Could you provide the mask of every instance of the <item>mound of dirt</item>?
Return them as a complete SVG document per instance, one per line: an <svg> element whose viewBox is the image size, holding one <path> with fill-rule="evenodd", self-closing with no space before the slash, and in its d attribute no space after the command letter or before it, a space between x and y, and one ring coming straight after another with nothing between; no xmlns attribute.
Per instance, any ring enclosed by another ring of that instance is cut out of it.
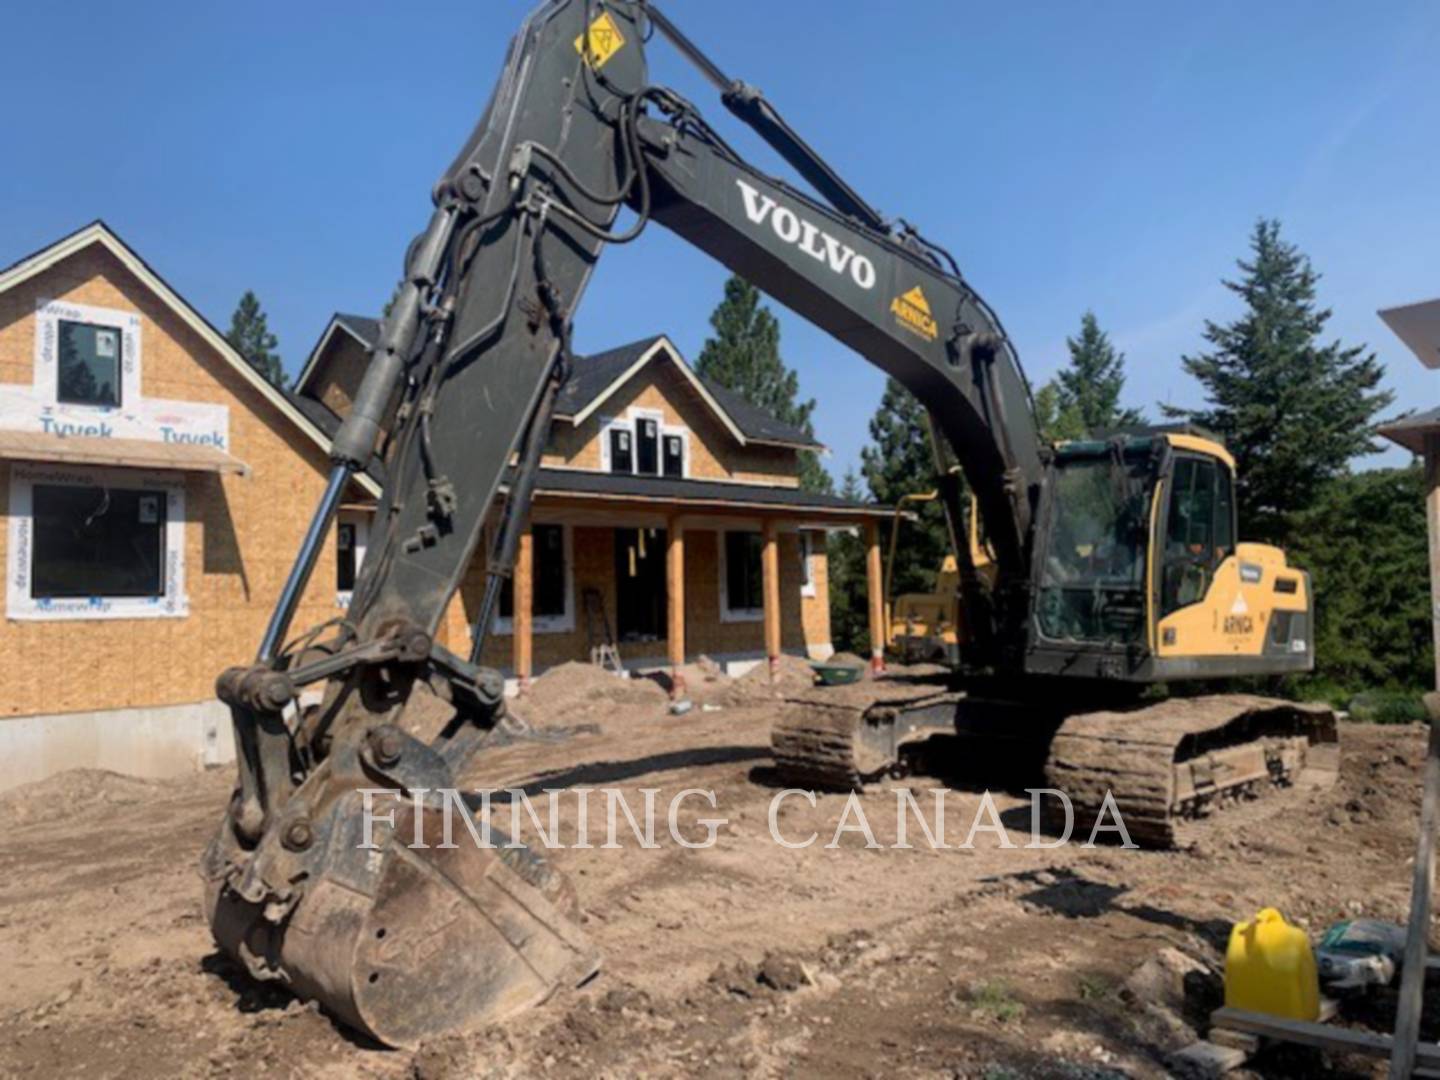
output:
<svg viewBox="0 0 1440 1080"><path fill-rule="evenodd" d="M773 678L768 664L762 661L743 676L735 680L714 698L717 703L734 707L766 702L778 698L784 698L811 689L815 684L815 672L808 661L794 656L782 655L777 660Z"/></svg>
<svg viewBox="0 0 1440 1080"><path fill-rule="evenodd" d="M653 680L642 678L623 678L589 663L569 662L549 669L532 683L526 692L513 702L513 709L535 727L573 723L576 716L600 712L613 713L617 706L628 709L663 712L668 700L665 691Z"/></svg>
<svg viewBox="0 0 1440 1080"><path fill-rule="evenodd" d="M1413 782L1414 771L1424 758L1425 725L1393 725L1383 730L1388 738L1370 740L1377 745L1348 749L1346 753L1347 766L1342 772L1337 798L1328 814L1328 824L1332 826L1373 825L1393 825L1403 833L1412 832L1421 794L1421 788Z"/></svg>
<svg viewBox="0 0 1440 1080"><path fill-rule="evenodd" d="M57 820L98 805L116 806L133 804L160 797L168 787L164 782L126 776L106 770L80 768L68 770L42 780L22 785L0 795L0 826L11 827L42 820Z"/></svg>

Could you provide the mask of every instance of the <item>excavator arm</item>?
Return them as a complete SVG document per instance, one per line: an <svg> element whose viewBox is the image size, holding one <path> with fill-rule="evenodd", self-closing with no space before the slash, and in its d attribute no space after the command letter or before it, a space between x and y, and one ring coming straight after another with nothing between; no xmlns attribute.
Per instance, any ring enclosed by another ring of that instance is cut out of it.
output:
<svg viewBox="0 0 1440 1080"><path fill-rule="evenodd" d="M203 862L212 926L221 945L257 976L283 979L351 1023L395 1045L509 1014L596 969L562 878L535 852L417 844L449 824L447 798L471 757L507 727L501 676L477 663L526 515L557 391L570 365L570 325L601 251L636 238L652 221L672 230L896 378L924 404L976 495L999 569L993 590L960 568L967 623L997 664L1022 640L1029 588L1031 531L1044 471L1024 379L998 321L944 253L907 228L892 227L805 145L756 90L727 78L651 6L636 1L551 0L523 24L483 118L434 189L431 221L413 244L358 394L333 443L329 481L254 662L222 674L217 689L234 716L241 778L224 823ZM291 621L350 479L379 455L386 481L348 617L287 644ZM782 153L831 206L747 165L684 99L648 83L644 43L658 28L723 88L722 100ZM436 631L492 515L499 522L468 658L437 645ZM962 538L958 480L945 468L939 478L956 535ZM369 812L377 791L408 800L391 818ZM444 718L428 727L417 718L416 701L438 703ZM322 704L300 713L299 694L323 685Z"/></svg>

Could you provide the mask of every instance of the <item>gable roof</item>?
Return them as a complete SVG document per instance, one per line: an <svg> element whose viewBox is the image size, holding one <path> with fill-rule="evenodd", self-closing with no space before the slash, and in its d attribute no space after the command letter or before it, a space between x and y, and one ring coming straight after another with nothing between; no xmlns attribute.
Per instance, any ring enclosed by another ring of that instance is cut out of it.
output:
<svg viewBox="0 0 1440 1080"><path fill-rule="evenodd" d="M665 334L657 334L596 354L576 356L573 368L557 396L555 418L578 427L655 358L669 359L723 426L742 445L754 444L817 451L824 448L814 437L797 427L783 422L744 399L741 395L697 374ZM343 330L369 348L378 337L379 323L375 319L335 313L296 383L296 392L302 392L319 355L335 332Z"/></svg>
<svg viewBox="0 0 1440 1080"><path fill-rule="evenodd" d="M329 452L330 438L279 388L270 383L241 356L215 327L177 292L100 218L0 271L0 293L38 275L91 246L98 245L108 252L155 295L247 382L325 453ZM369 475L358 475L355 480L370 494L379 497L379 487Z"/></svg>
<svg viewBox="0 0 1440 1080"><path fill-rule="evenodd" d="M334 333L346 333L367 350L378 340L380 322L372 318L337 312L332 315L316 344L312 349L300 373L291 388L296 395L301 394L314 374L319 357L324 353Z"/></svg>

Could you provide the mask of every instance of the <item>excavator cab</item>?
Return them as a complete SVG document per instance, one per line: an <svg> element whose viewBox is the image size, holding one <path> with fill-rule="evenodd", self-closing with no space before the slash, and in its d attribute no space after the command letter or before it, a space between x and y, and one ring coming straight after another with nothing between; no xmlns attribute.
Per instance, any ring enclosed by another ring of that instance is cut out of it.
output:
<svg viewBox="0 0 1440 1080"><path fill-rule="evenodd" d="M1284 552L1271 546L1238 542L1233 458L1220 443L1193 428L1151 430L1110 439L1064 443L1055 450L1037 542L1039 548L1029 671L1058 674L1083 673L1138 682L1306 671L1313 667L1309 575L1288 565Z"/></svg>

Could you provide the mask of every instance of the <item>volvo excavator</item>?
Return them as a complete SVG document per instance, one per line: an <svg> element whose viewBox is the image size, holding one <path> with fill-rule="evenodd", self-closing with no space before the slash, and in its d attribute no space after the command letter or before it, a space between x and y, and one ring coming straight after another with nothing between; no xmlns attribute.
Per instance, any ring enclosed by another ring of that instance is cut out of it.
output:
<svg viewBox="0 0 1440 1080"><path fill-rule="evenodd" d="M202 864L208 918L218 945L256 978L277 980L383 1044L398 1046L496 1021L594 975L600 960L579 924L575 893L544 854L507 839L493 821L490 845L449 839L449 802L477 753L527 733L506 711L501 673L480 665L481 651L525 521L559 387L571 366L571 321L603 249L636 240L652 222L673 231L898 380L927 407L939 453L936 478L953 536L963 538L962 475L977 504L994 564L980 574L967 544L955 543L963 664L952 680L861 709L787 705L774 732L777 763L791 778L851 786L892 767L920 733L971 730L1041 753L1052 780L1083 809L1113 791L1132 831L1160 844L1227 797L1334 771L1331 716L1259 698L1206 697L1143 705L1139 693L1158 682L1310 669L1313 627L1309 579L1273 548L1237 542L1231 457L1198 432L1162 431L1049 447L1039 438L1017 352L998 319L948 253L904 220L884 217L819 157L756 89L727 75L652 4L641 0L549 0L522 24L481 121L433 188L429 223L413 243L351 409L332 442L329 479L253 661L221 673L216 691L233 714L239 781ZM351 477L378 461L385 483L348 615L291 637L291 621ZM645 52L657 31L716 86L724 106L774 148L811 190L763 173L739 155L685 98L648 80ZM439 624L490 519L496 523L469 655L454 654L436 641ZM320 705L298 709L301 692L320 690Z"/></svg>

